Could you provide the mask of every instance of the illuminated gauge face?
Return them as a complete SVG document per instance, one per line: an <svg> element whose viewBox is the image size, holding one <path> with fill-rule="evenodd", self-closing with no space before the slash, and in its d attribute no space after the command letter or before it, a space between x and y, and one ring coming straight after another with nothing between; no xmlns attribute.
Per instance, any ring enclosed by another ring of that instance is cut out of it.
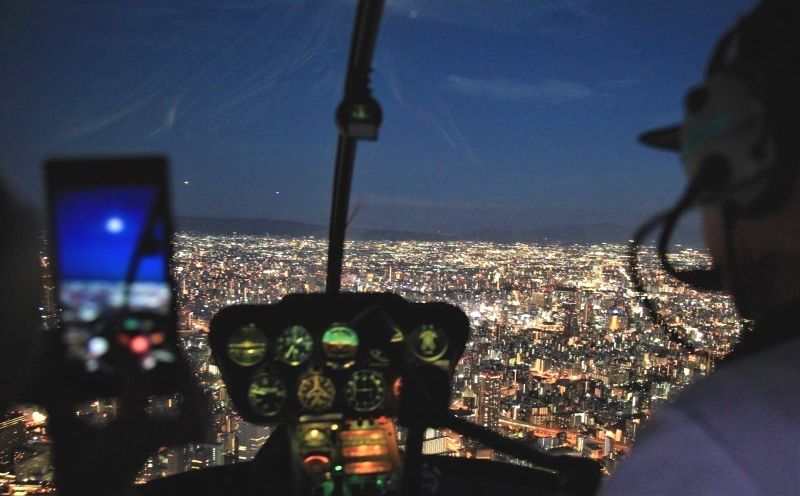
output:
<svg viewBox="0 0 800 496"><path fill-rule="evenodd" d="M350 365L358 350L359 340L357 333L352 329L344 325L339 324L335 324L326 331L322 338L323 351L326 357L333 362L345 366Z"/></svg>
<svg viewBox="0 0 800 496"><path fill-rule="evenodd" d="M447 352L448 346L448 339L446 334L436 326L428 324L417 327L412 333L409 340L409 345L414 355L421 360L428 362L432 362L438 360Z"/></svg>
<svg viewBox="0 0 800 496"><path fill-rule="evenodd" d="M314 344L311 335L303 326L295 325L286 328L277 340L277 355L280 360L290 365L295 366L299 365L305 361L311 356Z"/></svg>
<svg viewBox="0 0 800 496"><path fill-rule="evenodd" d="M347 402L355 411L362 412L369 412L375 410L381 406L383 402L385 394L385 386L382 374L376 371L370 370L360 370L353 373L347 383L346 390L346 398Z"/></svg>
<svg viewBox="0 0 800 496"><path fill-rule="evenodd" d="M281 409L286 397L286 390L282 382L275 377L267 373L262 373L255 376L248 389L248 401L252 409L257 413L263 416L272 416L277 414Z"/></svg>
<svg viewBox="0 0 800 496"><path fill-rule="evenodd" d="M333 381L329 378L318 372L311 372L300 379L298 386L298 398L302 406L308 410L317 413L327 411L332 407L335 397L335 387Z"/></svg>
<svg viewBox="0 0 800 496"><path fill-rule="evenodd" d="M303 447L310 450L323 448L329 446L329 439L326 433L321 428L313 427L304 432L301 437L303 441Z"/></svg>
<svg viewBox="0 0 800 496"><path fill-rule="evenodd" d="M234 363L245 367L252 366L260 362L266 354L267 340L264 332L253 324L248 324L235 331L230 337L227 346L227 352L228 356Z"/></svg>

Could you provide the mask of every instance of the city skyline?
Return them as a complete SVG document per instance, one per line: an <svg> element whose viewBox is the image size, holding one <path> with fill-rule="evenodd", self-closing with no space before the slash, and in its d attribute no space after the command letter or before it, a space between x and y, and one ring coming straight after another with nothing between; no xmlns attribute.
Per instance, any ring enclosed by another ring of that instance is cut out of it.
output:
<svg viewBox="0 0 800 496"><path fill-rule="evenodd" d="M470 319L471 335L453 378L451 408L458 415L503 434L557 454L589 457L601 462L607 475L630 450L652 412L673 399L684 386L707 375L737 340L742 327L731 300L723 295L701 293L683 286L656 270L654 251L648 248L643 263L648 287L670 327L698 347L692 353L670 342L664 333L654 328L628 279L624 244L560 245L526 243L505 244L475 241L351 241L347 242L342 285L344 291L393 291L411 301L444 301L460 307ZM210 401L214 426L206 442L161 449L147 460L138 477L138 483L178 473L251 460L272 431L270 427L244 423L234 411L206 341L210 318L224 306L243 303L273 303L289 293L324 291L327 241L321 238L238 235L208 235L180 232L176 234L173 270L181 340L194 374ZM49 491L52 475L49 439L43 435L43 412L33 406L7 419L9 428L0 430L0 458L5 455L6 484ZM450 431L428 430L422 451L518 463ZM108 422L116 413L114 404L99 400L79 407L79 414L91 422ZM51 279L45 279L43 289L43 323L52 327L58 319ZM675 255L677 263L696 266L709 263L709 255L686 247ZM153 409L170 409L172 404L153 403ZM16 480L14 473L24 474L30 481Z"/></svg>

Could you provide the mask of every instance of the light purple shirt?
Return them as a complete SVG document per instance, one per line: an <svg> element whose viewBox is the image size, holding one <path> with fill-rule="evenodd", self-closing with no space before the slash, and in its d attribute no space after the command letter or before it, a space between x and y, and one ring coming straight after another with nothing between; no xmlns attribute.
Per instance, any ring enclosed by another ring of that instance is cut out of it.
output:
<svg viewBox="0 0 800 496"><path fill-rule="evenodd" d="M743 494L800 495L800 340L796 339L724 366L682 392L675 403L655 413L630 453L601 489L602 495L738 495Z"/></svg>

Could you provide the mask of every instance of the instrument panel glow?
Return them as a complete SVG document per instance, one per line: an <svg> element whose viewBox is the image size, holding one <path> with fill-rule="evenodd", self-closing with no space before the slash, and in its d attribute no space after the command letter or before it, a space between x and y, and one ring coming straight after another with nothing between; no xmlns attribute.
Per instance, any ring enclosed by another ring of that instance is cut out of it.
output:
<svg viewBox="0 0 800 496"><path fill-rule="evenodd" d="M426 324L418 327L413 331L410 337L410 344L412 352L417 358L426 362L432 362L437 360L444 356L448 348L448 339L446 333L434 325Z"/></svg>
<svg viewBox="0 0 800 496"><path fill-rule="evenodd" d="M305 327L298 325L293 325L285 329L277 340L277 354L279 359L285 363L293 366L297 366L306 361L312 354L314 343L311 335Z"/></svg>
<svg viewBox="0 0 800 496"><path fill-rule="evenodd" d="M257 413L263 416L273 416L280 412L287 395L284 384L277 378L267 372L258 374L254 377L248 389L247 399L250 406Z"/></svg>
<svg viewBox="0 0 800 496"><path fill-rule="evenodd" d="M332 361L334 367L338 366L342 368L345 368L352 364L352 360L355 356L358 350L359 342L358 334L354 330L347 326L342 324L335 324L323 333L322 342L323 352L328 359Z"/></svg>
<svg viewBox="0 0 800 496"><path fill-rule="evenodd" d="M368 412L376 410L383 404L385 393L385 385L382 373L373 370L365 369L356 371L353 373L347 383L346 390L346 399L351 408L358 412Z"/></svg>
<svg viewBox="0 0 800 496"><path fill-rule="evenodd" d="M253 366L260 362L265 356L267 347L267 339L263 331L254 324L251 323L240 328L232 334L227 343L227 353L229 358L238 365L245 367Z"/></svg>
<svg viewBox="0 0 800 496"><path fill-rule="evenodd" d="M298 398L302 406L306 409L313 412L318 413L329 410L333 405L336 393L335 386L332 380L319 372L311 372L300 379L297 392Z"/></svg>

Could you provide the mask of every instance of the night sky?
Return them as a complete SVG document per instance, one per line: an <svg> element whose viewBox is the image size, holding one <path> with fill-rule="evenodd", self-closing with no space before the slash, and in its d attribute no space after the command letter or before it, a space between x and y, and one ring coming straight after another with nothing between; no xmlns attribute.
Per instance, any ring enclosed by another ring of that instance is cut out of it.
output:
<svg viewBox="0 0 800 496"><path fill-rule="evenodd" d="M754 0L388 0L375 59L374 93L385 111L379 142L359 145L351 209L359 205L354 226L452 232L492 226L522 230L546 225L609 222L633 226L676 199L684 180L677 157L640 147L634 139L642 130L679 120L684 90L699 81L713 42ZM31 203L42 203L41 165L45 157L160 152L171 157L175 208L179 215L226 217L265 217L319 223L328 222L336 138L333 113L341 95L355 2L342 0L306 2L297 0L231 1L44 2L2 1L0 14L0 171Z"/></svg>

